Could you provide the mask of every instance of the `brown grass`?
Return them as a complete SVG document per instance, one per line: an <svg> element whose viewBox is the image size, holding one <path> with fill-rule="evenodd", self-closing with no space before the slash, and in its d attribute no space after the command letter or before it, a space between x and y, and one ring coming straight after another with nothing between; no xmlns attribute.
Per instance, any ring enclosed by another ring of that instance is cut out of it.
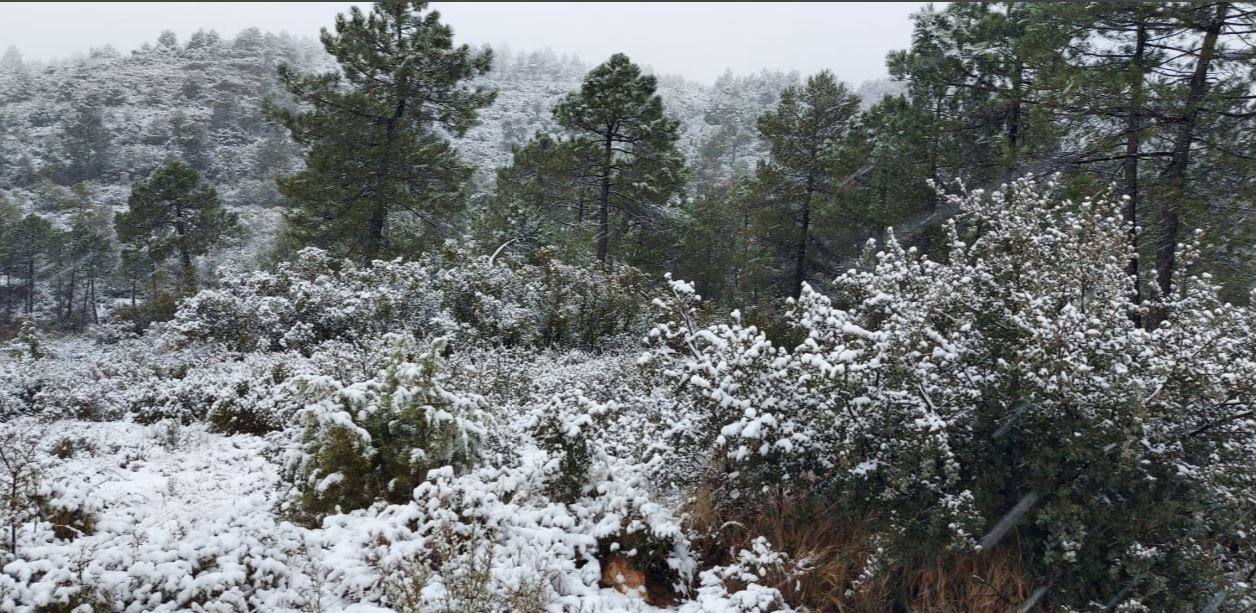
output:
<svg viewBox="0 0 1256 613"><path fill-rule="evenodd" d="M856 583L875 549L872 537L859 518L845 517L818 500L786 500L734 514L717 511L709 490L699 490L688 511L692 527L707 537L699 544L705 560L713 564L727 563L730 552L747 546L756 537L763 536L798 565L791 576L768 577L768 584L778 588L791 605L841 613L900 611L940 613L988 613L1014 611L1027 599L1032 587L1021 564L1019 548L1015 542L988 552L946 555L930 561L890 569L861 584Z"/></svg>

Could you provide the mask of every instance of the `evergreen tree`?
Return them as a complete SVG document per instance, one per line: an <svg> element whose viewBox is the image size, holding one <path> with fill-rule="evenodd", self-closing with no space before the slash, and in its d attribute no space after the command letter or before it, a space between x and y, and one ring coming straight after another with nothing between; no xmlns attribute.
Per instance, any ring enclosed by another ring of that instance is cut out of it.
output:
<svg viewBox="0 0 1256 613"><path fill-rule="evenodd" d="M32 77L29 68L23 59L17 47L10 45L0 58L0 100L19 101L28 99L33 95L32 86Z"/></svg>
<svg viewBox="0 0 1256 613"><path fill-rule="evenodd" d="M858 99L827 70L808 78L804 86L787 88L782 94L777 107L759 118L760 135L770 144L770 160L759 165L756 172L765 238L772 243L782 258L782 274L789 294L796 297L814 272L813 260L817 258L813 224L838 191L846 187L850 177L839 168L841 145L858 110Z"/></svg>
<svg viewBox="0 0 1256 613"><path fill-rule="evenodd" d="M33 314L37 292L37 282L43 272L41 268L53 251L56 232L49 221L30 212L8 228L2 244L6 259L24 281L24 312L28 315Z"/></svg>
<svg viewBox="0 0 1256 613"><path fill-rule="evenodd" d="M656 227L662 211L682 191L685 179L683 161L676 148L678 123L664 115L662 100L656 93L656 78L645 74L623 54L614 54L609 60L589 72L578 92L569 93L553 110L557 123L572 132L574 140L596 148L597 154L586 173L598 179L596 253L597 261L605 263L609 257L613 214L617 216L622 236L635 228L646 230Z"/></svg>
<svg viewBox="0 0 1256 613"><path fill-rule="evenodd" d="M65 157L65 163L61 178L63 183L70 184L97 179L105 172L111 143L111 134L104 124L102 108L94 102L86 102L77 106L73 119L65 127L62 133L62 145Z"/></svg>
<svg viewBox="0 0 1256 613"><path fill-rule="evenodd" d="M12 317L15 299L18 290L12 281L22 278L13 248L13 243L16 239L16 227L22 216L20 211L17 207L0 195L0 273L4 278L4 283L0 290L3 303L2 320L6 322L10 321Z"/></svg>
<svg viewBox="0 0 1256 613"><path fill-rule="evenodd" d="M177 255L184 292L195 292L197 285L193 258L205 254L238 228L237 215L224 209L214 188L207 184L195 170L181 162L169 162L146 179L138 181L133 185L127 211L115 216L115 226L120 241L134 248L144 248L154 263L159 263Z"/></svg>
<svg viewBox="0 0 1256 613"><path fill-rule="evenodd" d="M108 277L117 264L117 254L113 244L111 219L107 208L90 204L74 214L71 227L66 237L69 268L60 274L67 279L68 292L64 302L65 312L64 319L77 323L98 323L98 282ZM78 282L82 286L77 307L78 313L76 317L75 293Z"/></svg>
<svg viewBox="0 0 1256 613"><path fill-rule="evenodd" d="M939 12L930 7L914 16L915 24L911 50L890 54L889 65L892 76L907 81L912 95L920 104L930 100L937 128L946 132L944 150L952 154L939 161L949 161L952 168L965 168L970 179L979 184L1006 180L1025 171L1049 172L1052 168L1031 168L1027 161L1048 159L1058 137L1049 107L1040 104L1057 84L1045 77L1061 62L1059 54L1068 30L1058 21L1039 18L1041 11L1031 3L1013 2L952 3Z"/></svg>
<svg viewBox="0 0 1256 613"><path fill-rule="evenodd" d="M764 249L754 215L754 180L748 176L718 184L701 192L685 206L685 214L677 229L679 236L679 256L673 268L674 276L691 281L700 295L730 308L755 307L775 295L769 290L777 281L770 254Z"/></svg>
<svg viewBox="0 0 1256 613"><path fill-rule="evenodd" d="M555 247L568 260L580 259L582 248L592 236L599 183L597 176L585 174L599 154L595 146L585 140L562 140L541 132L524 146L513 148L512 165L497 170L496 188L478 232L480 240L499 245L509 242L510 251L531 254L541 247Z"/></svg>
<svg viewBox="0 0 1256 613"><path fill-rule="evenodd" d="M138 299L145 287L153 277L155 270L153 262L142 250L133 248L123 248L118 255L117 274L130 304L131 311L135 313L138 306Z"/></svg>
<svg viewBox="0 0 1256 613"><path fill-rule="evenodd" d="M172 122L172 136L174 143L179 151L181 159L199 173L207 174L210 166L210 152L211 144L210 135L203 125L192 123L181 111L176 110Z"/></svg>
<svg viewBox="0 0 1256 613"><path fill-rule="evenodd" d="M309 147L306 170L280 181L280 190L293 207L285 219L298 243L315 244L364 262L396 254L400 230L419 226L438 236L448 233L451 219L463 204L462 186L471 174L437 128L459 136L476 123L477 111L491 103L495 95L481 87L472 87L465 82L490 70L491 53L453 45L453 29L440 22L437 11L426 11L426 3L393 1L376 3L368 16L354 6L348 15L337 15L334 34L324 29L320 37L325 48L340 63L341 73L302 75L283 65L279 69L280 82L310 111L292 111L271 106L271 111L291 132L296 141Z"/></svg>

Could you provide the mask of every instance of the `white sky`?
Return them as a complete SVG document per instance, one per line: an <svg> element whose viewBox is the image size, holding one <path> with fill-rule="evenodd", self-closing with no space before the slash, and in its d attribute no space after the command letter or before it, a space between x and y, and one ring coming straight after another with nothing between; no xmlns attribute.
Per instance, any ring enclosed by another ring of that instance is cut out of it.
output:
<svg viewBox="0 0 1256 613"><path fill-rule="evenodd" d="M885 76L884 58L888 51L907 46L911 27L908 17L925 3L490 3L433 2L447 23L454 25L457 42L504 44L517 51L548 47L558 53L573 53L593 64L619 50L659 72L710 82L728 67L741 74L767 68L810 73L830 67L844 80L855 83ZM173 30L182 42L197 28L214 29L228 38L247 26L312 36L352 3L268 3L17 3L0 4L0 50L15 44L28 59L53 59L110 44L124 52L155 39L162 29Z"/></svg>

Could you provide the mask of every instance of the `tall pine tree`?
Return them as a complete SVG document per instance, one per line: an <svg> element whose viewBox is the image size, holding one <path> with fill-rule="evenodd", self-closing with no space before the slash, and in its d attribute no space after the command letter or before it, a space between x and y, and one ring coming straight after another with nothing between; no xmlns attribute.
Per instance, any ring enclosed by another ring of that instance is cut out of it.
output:
<svg viewBox="0 0 1256 613"><path fill-rule="evenodd" d="M294 111L271 106L271 111L290 131L295 140L308 147L306 170L278 182L291 207L287 225L298 243L316 244L366 263L378 258L398 255L402 245L423 243L398 234L412 230L442 236L466 202L461 188L472 172L459 159L451 145L437 130L460 135L476 123L478 110L492 103L494 93L466 82L489 71L492 53L453 45L453 30L424 2L377 2L368 15L356 7L336 18L335 33L322 30L321 43L340 65L340 72L317 75L300 74L283 65L278 69L281 82L307 110Z"/></svg>
<svg viewBox="0 0 1256 613"><path fill-rule="evenodd" d="M553 110L556 121L573 134L573 138L595 148L597 155L588 161L589 167L585 174L596 177L598 184L596 207L596 258L604 264L610 256L613 215L618 223L621 237L635 230L647 232L658 227L662 210L681 193L685 181L683 160L676 148L678 123L664 115L662 100L656 93L656 78L644 74L626 55L617 53L587 74L579 91L568 94Z"/></svg>
<svg viewBox="0 0 1256 613"><path fill-rule="evenodd" d="M767 237L776 247L782 258L782 270L790 295L798 297L802 285L814 272L812 263L816 256L813 241L813 223L838 190L845 187L850 178L839 172L841 145L858 111L859 100L827 70L808 78L804 86L786 88L776 107L759 118L760 134L770 145L770 159L759 166L756 173Z"/></svg>

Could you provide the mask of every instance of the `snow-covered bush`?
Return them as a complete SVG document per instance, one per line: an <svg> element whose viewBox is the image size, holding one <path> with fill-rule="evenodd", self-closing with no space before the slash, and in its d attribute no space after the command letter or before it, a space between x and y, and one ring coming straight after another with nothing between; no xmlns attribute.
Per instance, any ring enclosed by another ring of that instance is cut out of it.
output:
<svg viewBox="0 0 1256 613"><path fill-rule="evenodd" d="M530 346L596 347L615 337L635 332L643 320L640 306L645 289L642 276L630 267L611 273L571 266L549 259L536 266L505 257L474 256L450 245L440 259L407 262L379 260L367 268L332 259L318 248L303 249L294 262L281 264L274 272L256 272L226 277L219 288L203 291L182 302L171 328L189 340L219 342L236 351L299 351L307 355L327 341L365 342L390 332L408 332L418 337L453 336L464 342Z"/></svg>
<svg viewBox="0 0 1256 613"><path fill-rule="evenodd" d="M257 272L225 277L218 288L203 291L182 301L171 328L190 340L220 342L237 351L270 350L311 352L318 344L330 340L350 341L377 337L388 332L411 332L419 336L444 332L439 292L429 269L420 263L380 262L366 269L333 259L320 249L308 248L301 251L294 262L281 263L274 272Z"/></svg>
<svg viewBox="0 0 1256 613"><path fill-rule="evenodd" d="M205 417L214 429L224 432L242 432L256 434L282 429L295 423L298 413L305 406L291 382L295 376L314 370L316 364L321 365L317 358L307 359L295 352L273 353L247 353L242 360L232 365L223 378L212 383L201 382L214 393L210 398Z"/></svg>
<svg viewBox="0 0 1256 613"><path fill-rule="evenodd" d="M669 438L681 447L671 465L697 464L722 492L724 504L794 496L821 496L872 530L878 550L864 569L868 579L920 559L995 548L1012 529L1042 585L1051 584L1052 603L1082 607L1104 602L1161 609L1201 607L1227 589L1234 599L1252 598L1242 575L1256 561L1250 543L1256 424L1249 409L1256 398L1256 331L1251 308L1221 303L1207 278L1181 276L1162 325L1147 332L1131 316L1148 307L1134 304L1124 266L1131 254L1118 203L1105 199L1069 201L1048 181L1021 180L994 192L971 192L951 199L963 213L949 228L949 256L937 263L891 241L864 266L840 276L834 300L806 288L788 318L805 340L790 350L772 345L758 329L738 322L696 325L690 288L673 281L674 299L663 303L669 318L652 333L653 347L642 359L678 381L677 425Z"/></svg>
<svg viewBox="0 0 1256 613"><path fill-rule="evenodd" d="M593 452L589 438L594 416L604 410L604 406L588 399L577 389L563 396L556 396L542 406L533 414L530 426L537 443L552 457L555 464L547 492L551 498L564 502L572 502L581 497L591 485L589 481Z"/></svg>
<svg viewBox="0 0 1256 613"><path fill-rule="evenodd" d="M642 308L649 286L645 277L635 269L624 265L611 272L566 264L549 251L541 251L536 264L525 263L510 256L486 257L472 255L449 244L445 250L443 264L438 274L440 286L445 292L444 303L453 319L470 335L508 345L548 346L594 348L604 345L607 340L638 332L646 314Z"/></svg>
<svg viewBox="0 0 1256 613"><path fill-rule="evenodd" d="M324 375L300 376L294 382L307 396L326 396L304 413L301 452L296 462L294 483L301 494L295 508L299 514L315 518L334 512L368 507L378 500L405 501L417 485L425 480L429 470L448 466L462 471L476 464L485 432L485 403L481 397L449 391L442 385L437 371L446 340L441 336L422 351L413 337L405 333L388 335L384 338L392 357L382 371L371 379L344 385Z"/></svg>

